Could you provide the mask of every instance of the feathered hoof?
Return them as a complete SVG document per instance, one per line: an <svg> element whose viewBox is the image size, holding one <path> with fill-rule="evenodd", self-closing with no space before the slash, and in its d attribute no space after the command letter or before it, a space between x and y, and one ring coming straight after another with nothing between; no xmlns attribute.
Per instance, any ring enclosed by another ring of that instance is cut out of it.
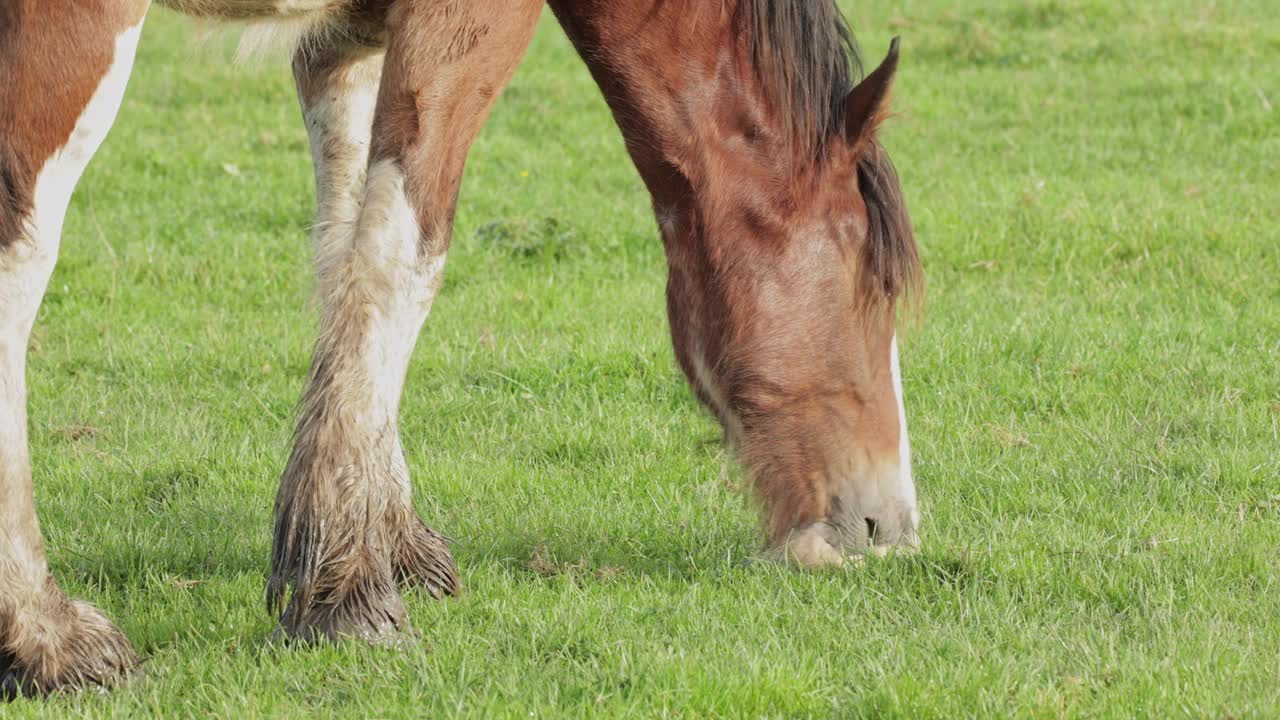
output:
<svg viewBox="0 0 1280 720"><path fill-rule="evenodd" d="M23 635L13 634L0 650L0 697L10 699L20 696L39 696L58 691L92 687L111 687L123 681L138 665L138 658L129 641L117 627L91 604L67 600L55 586L58 596L54 601L57 611L34 622L24 622Z"/></svg>
<svg viewBox="0 0 1280 720"><path fill-rule="evenodd" d="M273 641L293 641L305 643L354 639L380 645L400 645L411 641L416 637L409 620L406 608L389 569L349 568L346 572L335 575L331 582L314 582L300 581L296 586L273 637Z"/></svg>
<svg viewBox="0 0 1280 720"><path fill-rule="evenodd" d="M408 522L409 528L397 548L394 562L396 578L402 588L423 588L435 599L457 595L459 586L456 565L443 536L430 529L415 513Z"/></svg>

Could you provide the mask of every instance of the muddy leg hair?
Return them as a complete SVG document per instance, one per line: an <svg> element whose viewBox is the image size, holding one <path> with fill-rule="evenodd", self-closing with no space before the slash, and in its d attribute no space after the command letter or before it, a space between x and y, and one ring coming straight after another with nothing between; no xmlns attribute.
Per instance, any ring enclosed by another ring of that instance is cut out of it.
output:
<svg viewBox="0 0 1280 720"><path fill-rule="evenodd" d="M436 596L456 592L455 564L441 538L416 516L398 428L399 401L413 346L440 284L466 152L497 96L516 67L536 23L542 0L474 2L445 13L432 12L432 5L398 4L387 15L388 48L383 58L368 150L364 139L373 59L295 64L317 168L320 205L316 247L323 316L292 450L277 497L269 600L278 607L293 584L280 626L286 634L302 638L354 636L376 639L393 636L410 627L396 583L418 584ZM368 152L368 164L361 184L359 157Z"/></svg>
<svg viewBox="0 0 1280 720"><path fill-rule="evenodd" d="M137 662L133 650L119 630L93 606L67 598L50 574L34 503L26 411L25 361L30 332L56 259L65 212L75 184L112 125L129 77L146 4L122 2L105 9L79 11L75 16L57 12L20 12L28 0L18 0L18 47L54 48L42 60L7 68L1 58L0 106L18 107L20 111L0 119L0 171L8 190L0 201L0 694L45 692L67 686L110 683L122 677Z"/></svg>

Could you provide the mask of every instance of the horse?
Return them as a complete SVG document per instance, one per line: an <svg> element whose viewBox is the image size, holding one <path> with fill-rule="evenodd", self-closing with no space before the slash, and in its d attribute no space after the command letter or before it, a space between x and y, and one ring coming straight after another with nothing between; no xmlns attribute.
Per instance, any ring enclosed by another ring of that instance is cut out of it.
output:
<svg viewBox="0 0 1280 720"><path fill-rule="evenodd" d="M765 556L805 568L849 566L866 552L916 548L920 518L912 474L896 336L898 310L922 280L919 257L898 176L876 132L887 115L900 45L864 78L852 33L833 0L548 0L551 10L599 86L651 199L669 270L666 303L675 358L699 400L715 415L758 497ZM267 600L284 639L392 639L412 631L400 591L413 585L438 598L458 592L457 568L444 539L415 512L398 426L398 406L412 350L441 283L467 151L531 40L545 0L156 0L184 13L292 32L292 69L313 159L317 207L313 229L320 326L275 504ZM8 0L0 6L0 631L0 675L22 694L118 682L139 662L128 640L96 607L67 597L50 573L35 507L27 432L25 372L27 341L56 258L68 198L119 109L150 0Z"/></svg>

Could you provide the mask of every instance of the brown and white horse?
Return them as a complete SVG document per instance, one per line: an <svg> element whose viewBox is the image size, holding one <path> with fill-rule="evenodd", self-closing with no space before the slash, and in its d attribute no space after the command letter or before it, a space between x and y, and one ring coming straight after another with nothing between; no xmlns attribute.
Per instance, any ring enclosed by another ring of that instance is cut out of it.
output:
<svg viewBox="0 0 1280 720"><path fill-rule="evenodd" d="M894 327L897 300L919 276L918 258L895 172L877 138L897 62L896 40L885 61L856 86L853 41L832 0L549 0L552 9L599 84L652 199L669 264L668 310L676 357L700 399L714 412L758 491L771 555L808 567L837 566L863 551L916 546L919 520L910 463ZM409 629L400 589L413 583L439 596L456 592L455 565L445 544L415 513L398 428L398 405L411 353L441 280L467 151L525 51L544 0L158 0L190 14L291 25L301 30L292 68L311 145L318 196L315 249L322 318L293 445L279 488L267 598L286 636L383 638ZM28 337L57 255L64 213L75 184L112 123L122 98L149 0L4 0L0 5L0 674L11 691L32 692L119 679L136 661L127 639L93 606L68 599L50 575L34 505L26 420L25 357Z"/></svg>

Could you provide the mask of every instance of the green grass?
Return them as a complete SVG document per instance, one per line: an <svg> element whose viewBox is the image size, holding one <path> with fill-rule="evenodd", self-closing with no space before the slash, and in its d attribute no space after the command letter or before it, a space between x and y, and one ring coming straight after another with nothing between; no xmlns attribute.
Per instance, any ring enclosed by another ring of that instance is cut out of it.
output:
<svg viewBox="0 0 1280 720"><path fill-rule="evenodd" d="M228 42L192 51L193 26L167 12L152 12L123 112L73 200L61 260L37 324L29 373L37 493L54 572L69 592L102 605L149 658L142 677L119 691L8 704L2 716L414 716L1215 717L1280 717L1280 31L1273 2L998 0L964 12L941 0L908 0L892 7L864 2L850 14L871 64L897 33L904 37L895 119L886 131L919 233L929 287L924 324L903 339L906 392L923 513L924 554L835 575L802 574L750 561L759 544L752 506L720 481L719 431L688 392L669 351L663 298L664 262L647 198L595 87L550 17L472 152L445 286L419 343L403 406L403 435L421 512L451 536L466 588L460 600L408 599L422 643L403 651L364 647L268 648L274 620L263 608L271 507L315 328L307 232L313 201L308 154L286 61L234 68Z"/></svg>

